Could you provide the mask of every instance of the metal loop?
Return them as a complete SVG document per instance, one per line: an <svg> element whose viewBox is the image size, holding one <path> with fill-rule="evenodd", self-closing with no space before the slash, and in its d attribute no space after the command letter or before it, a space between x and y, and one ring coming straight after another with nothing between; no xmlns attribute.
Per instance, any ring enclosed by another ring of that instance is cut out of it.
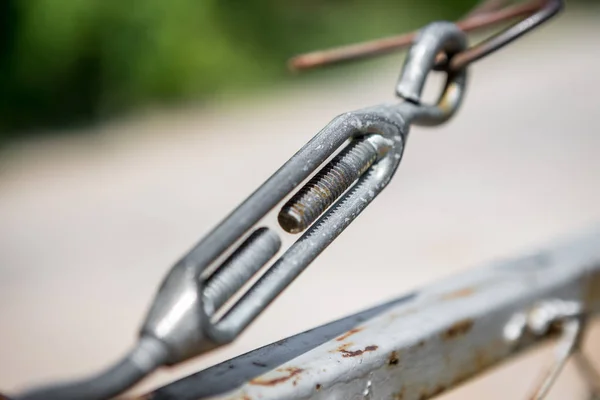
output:
<svg viewBox="0 0 600 400"><path fill-rule="evenodd" d="M542 378L528 399L537 400L545 399L554 385L568 361L572 359L580 371L580 374L587 386L588 394L590 399L600 399L600 375L594 366L583 352L581 344L587 320L586 316L582 311L580 303L558 300L554 300L542 304L531 311L528 316L529 330L535 335L545 335L552 329L557 330L560 335L555 350L554 362L546 371Z"/></svg>
<svg viewBox="0 0 600 400"><path fill-rule="evenodd" d="M585 325L585 316L581 304L577 301L569 301L561 299L550 299L536 305L527 311L515 314L505 327L504 335L506 340L516 345L529 335L539 338L545 337L554 332L560 333L559 340L556 346L554 360L550 367L546 370L541 379L528 399L539 400L545 399L570 357L580 351L581 338Z"/></svg>
<svg viewBox="0 0 600 400"><path fill-rule="evenodd" d="M542 400L547 397L548 393L555 383L567 362L577 349L582 329L582 320L579 318L571 318L561 322L560 329L560 340L555 349L555 357L554 361L548 370L544 374L542 379L535 389L533 394L528 397L528 399L537 400Z"/></svg>
<svg viewBox="0 0 600 400"><path fill-rule="evenodd" d="M465 91L467 77L466 68L455 71L445 70L447 77L443 91L436 105L425 105L421 103L421 97L428 75L435 68L437 55L442 52L449 58L467 48L467 39L465 33L454 24L449 22L435 22L425 27L418 35L409 51L396 87L396 95L418 106L413 123L420 125L432 126L440 124L448 120L456 112L460 105Z"/></svg>

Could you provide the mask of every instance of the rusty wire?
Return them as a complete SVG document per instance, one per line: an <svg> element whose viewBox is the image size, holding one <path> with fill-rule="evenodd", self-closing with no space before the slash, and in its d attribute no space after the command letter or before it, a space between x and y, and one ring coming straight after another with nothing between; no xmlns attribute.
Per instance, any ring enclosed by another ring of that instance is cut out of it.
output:
<svg viewBox="0 0 600 400"><path fill-rule="evenodd" d="M517 22L504 30L454 56L447 67L443 56L438 59L438 68L446 67L450 70L456 71L492 53L537 27L558 13L563 7L563 0L533 0L513 5L506 5L507 0L486 0L469 12L466 17L456 23L459 28L467 33L487 28L519 18ZM400 35L319 51L304 54L291 58L288 64L291 70L297 71L305 70L367 58L385 54L402 49L410 45L416 36L417 32L411 32Z"/></svg>

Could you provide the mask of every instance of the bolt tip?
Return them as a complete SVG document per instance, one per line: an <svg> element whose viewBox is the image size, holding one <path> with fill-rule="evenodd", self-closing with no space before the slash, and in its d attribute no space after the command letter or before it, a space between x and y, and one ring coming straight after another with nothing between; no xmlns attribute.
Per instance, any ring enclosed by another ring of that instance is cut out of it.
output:
<svg viewBox="0 0 600 400"><path fill-rule="evenodd" d="M287 208L283 208L280 212L278 216L278 221L280 225L286 232L294 234L302 232L305 228L304 223L301 217L295 210Z"/></svg>

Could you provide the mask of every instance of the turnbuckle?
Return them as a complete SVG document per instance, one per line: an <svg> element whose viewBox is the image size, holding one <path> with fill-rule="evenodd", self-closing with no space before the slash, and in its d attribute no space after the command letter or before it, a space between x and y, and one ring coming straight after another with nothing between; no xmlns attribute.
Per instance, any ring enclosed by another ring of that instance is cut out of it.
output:
<svg viewBox="0 0 600 400"><path fill-rule="evenodd" d="M428 74L433 68L437 54L443 51L449 58L466 48L466 36L452 23L436 22L423 29L409 53L397 86L397 94L408 101L398 104L385 104L343 114L334 119L235 210L171 270L160 290L142 330L142 335L157 338L170 349L169 364L177 363L211 348L231 341L347 227L387 185L400 163L411 123L434 125L444 122L457 111L464 93L466 71L449 73L443 94L436 105L422 105L419 99ZM284 205L278 217L281 226L290 234L307 230L260 278L246 293L221 315L217 316L223 305L279 251L280 239L276 232L264 227L256 229L211 275L204 276L212 263L247 234L269 212L343 146L345 142L349 143Z"/></svg>
<svg viewBox="0 0 600 400"><path fill-rule="evenodd" d="M411 124L436 125L444 122L458 111L465 90L466 70L447 72L447 81L443 92L436 105L422 105L420 98L427 76L434 68L436 57L441 52L449 59L467 47L466 35L451 22L436 22L425 27L416 38L405 62L397 87L397 94L406 101L380 105L342 114L335 118L191 250L173 266L160 287L140 332L139 346L114 368L127 364L135 373L112 372L120 377L119 386L105 378L105 374L77 384L80 390L87 382L91 393L70 390L69 384L42 390L25 395L22 399L104 399L124 390L160 365L173 365L232 341L353 221L388 184L400 163ZM305 232L283 253L240 298L238 292L280 251L281 241L278 233L266 227L256 227L265 216L318 170L317 174L282 207L278 219L283 229L291 233ZM333 156L323 168L319 167ZM216 263L230 254L222 263Z"/></svg>

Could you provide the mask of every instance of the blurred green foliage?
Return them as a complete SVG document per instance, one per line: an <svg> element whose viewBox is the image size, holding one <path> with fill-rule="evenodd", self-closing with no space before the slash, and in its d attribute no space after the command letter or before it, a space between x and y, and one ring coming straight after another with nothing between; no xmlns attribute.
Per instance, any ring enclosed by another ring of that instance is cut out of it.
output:
<svg viewBox="0 0 600 400"><path fill-rule="evenodd" d="M432 19L455 19L473 6L474 0L353 0L305 0L301 1L253 0L153 0L133 1L111 0L5 0L0 3L0 129L5 135L16 130L73 125L150 104L205 98L223 90L238 90L274 83L286 76L285 61L289 56L299 52L392 34L415 28Z"/></svg>

